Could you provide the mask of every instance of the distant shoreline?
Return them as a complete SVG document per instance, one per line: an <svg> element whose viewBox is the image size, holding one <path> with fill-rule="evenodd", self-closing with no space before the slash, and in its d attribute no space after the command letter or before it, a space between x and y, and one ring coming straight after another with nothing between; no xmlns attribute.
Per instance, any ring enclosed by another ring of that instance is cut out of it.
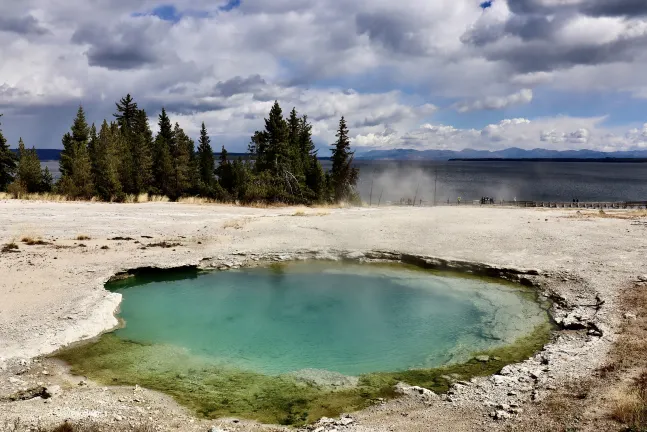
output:
<svg viewBox="0 0 647 432"><path fill-rule="evenodd" d="M454 158L447 160L450 162L456 161L467 162L586 162L609 163L647 163L647 158Z"/></svg>

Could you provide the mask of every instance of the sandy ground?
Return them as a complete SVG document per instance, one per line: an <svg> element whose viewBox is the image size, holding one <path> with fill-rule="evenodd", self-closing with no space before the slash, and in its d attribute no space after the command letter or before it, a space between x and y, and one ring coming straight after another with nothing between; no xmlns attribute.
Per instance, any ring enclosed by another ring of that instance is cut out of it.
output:
<svg viewBox="0 0 647 432"><path fill-rule="evenodd" d="M90 418L114 422L152 421L161 430L204 430L218 424L227 430L282 430L246 422L197 420L167 397L144 389L104 388L67 374L64 366L35 356L50 353L64 345L94 336L117 325L113 314L121 298L104 290L102 284L118 271L145 266L173 266L206 263L216 266L237 265L248 259L275 253L284 260L297 255L337 256L350 252L387 251L490 264L499 267L538 270L536 281L543 293L558 298L562 307L554 312L557 320L572 331L562 331L543 353L492 378L475 379L470 385L456 385L450 396L432 402L411 396L353 414L354 423L336 429L362 431L491 430L515 421L518 413L503 421L491 420L490 413L500 411L500 416L517 406L542 400L562 382L584 378L602 362L624 313L617 304L617 293L645 272L646 227L635 220L610 218L578 218L569 210L515 209L478 207L315 209L291 208L254 209L228 206L151 203L146 204L54 203L9 200L0 202L0 246L15 240L20 252L0 253L0 422L19 417L31 424ZM1 402L2 397L39 383L46 387L55 384L63 389L57 397L45 400L39 398L20 402ZM50 244L29 246L20 241L25 236L42 239ZM181 243L173 248L141 247L162 241ZM134 241L109 239L130 236ZM89 236L90 240L77 240L77 236Z"/></svg>

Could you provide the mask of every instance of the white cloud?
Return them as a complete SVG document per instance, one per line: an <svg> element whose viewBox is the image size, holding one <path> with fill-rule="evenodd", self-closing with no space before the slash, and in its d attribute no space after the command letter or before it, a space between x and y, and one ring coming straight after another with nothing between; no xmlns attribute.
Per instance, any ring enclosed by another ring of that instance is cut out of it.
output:
<svg viewBox="0 0 647 432"><path fill-rule="evenodd" d="M563 0L535 0L497 1L484 13L473 0L358 0L340 5L339 0L243 0L240 7L229 12L219 10L227 1L177 0L172 2L180 13L190 12L175 24L152 16L134 16L136 12L145 14L161 4L158 0L11 0L3 5L0 33L0 111L5 112L3 131L13 141L20 135L41 148L56 146L80 102L87 108L92 121L111 116L115 101L129 92L152 114L164 104L191 133L203 119L217 139L242 149L276 97L287 111L293 105L313 119L315 136L323 144L331 141L339 114L347 115L358 145L486 146L542 142L534 124L499 124L477 130L441 126L419 127L432 120L437 105L454 106L459 112L512 109L547 94L581 92L625 92L639 98L647 96L647 49L647 22L644 15L626 16L612 11L598 0L565 6ZM572 118L573 124L544 125L550 145L598 145L603 128ZM624 133L611 133L608 144L622 146L639 139ZM541 9L539 13L522 12L523 7ZM362 91L347 91L348 86Z"/></svg>
<svg viewBox="0 0 647 432"><path fill-rule="evenodd" d="M577 149L587 149L603 151L639 149L647 147L647 123L641 129L635 128L625 132L603 126L604 117L587 118L558 117L554 118L541 118L533 121L521 118L504 120L498 123L488 125L481 129L460 129L444 125L423 124L417 129L398 136L391 135L388 140L372 136L358 137L353 143L364 150L386 148L443 149L459 150L465 148L492 150L514 147L529 149L541 148L558 150Z"/></svg>
<svg viewBox="0 0 647 432"><path fill-rule="evenodd" d="M500 110L508 108L512 106L528 104L532 102L533 96L533 91L530 89L523 89L518 92L505 96L490 96L483 99L467 102L462 102L455 105L454 107L457 111L462 113L481 110Z"/></svg>

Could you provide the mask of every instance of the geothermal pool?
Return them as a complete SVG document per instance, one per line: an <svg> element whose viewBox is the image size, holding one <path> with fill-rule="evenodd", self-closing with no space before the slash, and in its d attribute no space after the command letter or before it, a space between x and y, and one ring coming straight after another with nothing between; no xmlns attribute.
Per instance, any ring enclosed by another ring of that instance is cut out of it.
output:
<svg viewBox="0 0 647 432"><path fill-rule="evenodd" d="M533 294L514 285L475 278L457 277L394 266L353 265L313 262L286 264L278 266L172 276L168 279L141 276L116 284L109 284L108 288L123 295L120 315L126 325L113 334L121 340L177 348L218 365L269 375L277 375L309 369L323 370L353 376L374 372L435 368L449 363L469 360L474 353L511 343L547 321L547 314L535 300Z"/></svg>

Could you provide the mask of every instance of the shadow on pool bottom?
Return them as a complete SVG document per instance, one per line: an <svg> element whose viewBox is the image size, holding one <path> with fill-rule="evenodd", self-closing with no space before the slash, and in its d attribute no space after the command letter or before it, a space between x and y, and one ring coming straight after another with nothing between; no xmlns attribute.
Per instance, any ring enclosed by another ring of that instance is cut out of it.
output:
<svg viewBox="0 0 647 432"><path fill-rule="evenodd" d="M451 383L446 376L459 376L461 380L497 373L506 365L523 361L541 350L551 337L552 325L544 322L528 334L509 345L473 354L489 356L490 360L485 363L474 359L467 362L429 369L369 373L360 375L357 386L337 389L308 382L288 374L275 376L215 364L211 361L191 354L187 350L169 345L147 344L123 340L112 334L103 335L98 341L62 350L53 356L70 364L72 373L85 376L104 385L137 385L168 394L181 404L193 410L200 416L211 419L231 416L254 420L264 423L298 426L316 421L323 416L336 417L343 413L356 411L374 404L378 398L389 399L397 397L394 387L398 382L424 387L439 393L447 392Z"/></svg>

